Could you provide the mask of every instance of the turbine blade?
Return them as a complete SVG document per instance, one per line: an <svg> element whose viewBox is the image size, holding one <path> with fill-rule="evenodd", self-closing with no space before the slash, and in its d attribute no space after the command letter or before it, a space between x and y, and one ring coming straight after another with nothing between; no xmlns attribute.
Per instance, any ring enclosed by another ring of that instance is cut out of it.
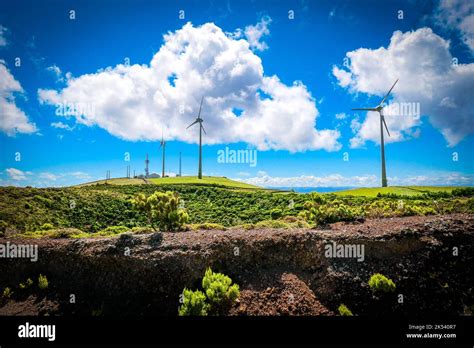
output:
<svg viewBox="0 0 474 348"><path fill-rule="evenodd" d="M198 115L198 118L200 118L200 117L202 106L204 96L202 96L201 103L200 102L200 107Z"/></svg>
<svg viewBox="0 0 474 348"><path fill-rule="evenodd" d="M377 109L373 108L353 108L350 110L357 110L372 111L377 111Z"/></svg>
<svg viewBox="0 0 474 348"><path fill-rule="evenodd" d="M201 127L205 134L207 135L207 134L201 122Z"/></svg>
<svg viewBox="0 0 474 348"><path fill-rule="evenodd" d="M198 120L196 120L185 129L187 129L194 125L194 124L198 123Z"/></svg>
<svg viewBox="0 0 474 348"><path fill-rule="evenodd" d="M390 133L387 126L385 119L383 115L381 115L382 121L388 134L389 137L390 135Z"/></svg>
<svg viewBox="0 0 474 348"><path fill-rule="evenodd" d="M397 84L398 80L399 79L397 79L388 92L382 100L380 104L378 105L382 105L390 94L396 84Z"/></svg>

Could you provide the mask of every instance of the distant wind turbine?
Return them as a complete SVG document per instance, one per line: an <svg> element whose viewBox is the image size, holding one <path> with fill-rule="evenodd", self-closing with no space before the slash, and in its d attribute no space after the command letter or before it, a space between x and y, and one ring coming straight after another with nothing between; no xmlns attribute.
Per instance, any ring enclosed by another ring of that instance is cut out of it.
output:
<svg viewBox="0 0 474 348"><path fill-rule="evenodd" d="M354 108L351 110L356 110L373 111L378 112L380 117L380 123L381 145L381 151L382 173L382 187L387 187L386 169L385 160L384 140L383 127L384 125L389 137L390 133L386 124L385 119L383 113L384 104L386 100L390 94L392 90L398 81L398 78L388 92L382 100L377 107L371 108Z"/></svg>
<svg viewBox="0 0 474 348"><path fill-rule="evenodd" d="M162 148L162 178L166 177L165 176L165 153L166 141L164 139L163 134L163 130L162 133L162 138L160 144L160 148Z"/></svg>
<svg viewBox="0 0 474 348"><path fill-rule="evenodd" d="M200 128L199 133L199 161L198 178L202 180L202 132L203 130L205 134L207 134L202 124L203 120L200 116L201 114L203 99L205 97L202 97L198 115L195 121L187 127L187 129L194 125L194 124L199 123Z"/></svg>

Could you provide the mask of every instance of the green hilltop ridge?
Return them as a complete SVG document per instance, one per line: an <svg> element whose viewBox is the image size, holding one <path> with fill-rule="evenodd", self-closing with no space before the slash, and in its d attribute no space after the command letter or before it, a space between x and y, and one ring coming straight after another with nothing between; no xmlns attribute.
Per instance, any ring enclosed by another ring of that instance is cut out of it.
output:
<svg viewBox="0 0 474 348"><path fill-rule="evenodd" d="M202 180L195 176L183 176L181 177L149 178L150 179L132 178L117 178L106 180L100 180L79 185L77 186L86 186L100 184L121 185L142 185L146 184L161 185L194 185L215 186L220 187L253 190L267 190L264 188L223 177L203 176Z"/></svg>
<svg viewBox="0 0 474 348"><path fill-rule="evenodd" d="M427 193L437 193L442 192L451 193L455 189L464 189L470 186L392 186L390 187L381 187L361 188L357 188L340 191L332 192L338 196L356 196L375 197L379 194L393 194L405 196L412 196L421 195Z"/></svg>

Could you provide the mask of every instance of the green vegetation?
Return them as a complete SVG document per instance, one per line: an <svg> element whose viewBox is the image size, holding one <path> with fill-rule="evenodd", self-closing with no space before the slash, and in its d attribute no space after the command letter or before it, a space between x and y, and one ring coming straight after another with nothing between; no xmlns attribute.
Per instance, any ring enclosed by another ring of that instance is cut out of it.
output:
<svg viewBox="0 0 474 348"><path fill-rule="evenodd" d="M322 195L313 192L310 196L311 200L306 202L304 206L305 210L301 214L306 220L314 223L317 225L322 225L342 221L353 221L357 217L363 215L363 211L359 205L349 205L339 199L329 200Z"/></svg>
<svg viewBox="0 0 474 348"><path fill-rule="evenodd" d="M4 290L2 294L2 298L4 299L8 299L12 297L13 293L14 292L10 289L12 288L7 287L5 288L4 289Z"/></svg>
<svg viewBox="0 0 474 348"><path fill-rule="evenodd" d="M146 214L149 223L154 230L157 223L159 228L162 231L172 231L181 230L189 218L188 215L184 209L179 207L179 195L174 192L168 191L164 193L158 191L147 197L142 193L138 194L132 202L133 206Z"/></svg>
<svg viewBox="0 0 474 348"><path fill-rule="evenodd" d="M389 186L391 187L380 188L382 187L366 188L359 188L353 189L334 192L335 195L340 196L348 196L346 195L358 196L375 197L379 194L393 194L405 196L412 196L421 195L427 193L439 193L437 192L450 193L456 189L460 189L460 187L452 186ZM468 187L468 189L473 190L473 188ZM471 191L470 195L474 194ZM462 189L466 187L461 187Z"/></svg>
<svg viewBox="0 0 474 348"><path fill-rule="evenodd" d="M23 290L30 288L33 284L33 280L30 278L29 278L24 282L26 283L20 283L19 286L20 289Z"/></svg>
<svg viewBox="0 0 474 348"><path fill-rule="evenodd" d="M353 314L346 305L342 304L338 307L338 311L341 316L353 316Z"/></svg>
<svg viewBox="0 0 474 348"><path fill-rule="evenodd" d="M102 180L78 185L78 187L107 184L105 185L142 185L147 184L160 185L195 185L230 188L252 190L265 190L265 189L252 185L229 179L225 177L219 177L203 176L202 180L195 176L184 176L182 177L176 177L154 178L145 179L133 178L119 178L107 180Z"/></svg>
<svg viewBox="0 0 474 348"><path fill-rule="evenodd" d="M142 193L145 198L158 192L165 194L168 190L179 194L179 206L184 209L188 215L188 229L202 228L207 229L240 226L244 228L292 228L311 227L339 221L351 221L364 218L459 213L474 213L474 188L457 188L451 191L433 189L429 192L422 192L420 187L417 195L400 195L393 193L375 194L369 197L359 196L345 196L338 194L306 194L274 192L262 190L247 190L201 185L117 185L102 184L79 187L38 189L32 188L0 187L0 235L8 230L20 232L24 237L37 238L78 238L98 236L114 236L127 231L145 233L152 231L151 223L159 225L159 220L133 207L132 200Z"/></svg>
<svg viewBox="0 0 474 348"><path fill-rule="evenodd" d="M38 280L38 285L39 289L44 290L48 288L49 284L46 276L44 276L41 274L40 273Z"/></svg>
<svg viewBox="0 0 474 348"><path fill-rule="evenodd" d="M156 185L201 185L219 187L234 188L254 190L265 190L257 186L252 185L229 179L225 177L217 177L203 176L201 180L196 176L185 176L183 177L171 177L159 178L147 179L152 183Z"/></svg>
<svg viewBox="0 0 474 348"><path fill-rule="evenodd" d="M395 291L396 287L395 283L390 279L379 273L377 273L372 275L368 283L369 286L373 292L386 293Z"/></svg>
<svg viewBox="0 0 474 348"><path fill-rule="evenodd" d="M208 267L202 280L202 287L204 292L199 290L193 291L186 288L183 291L183 303L179 308L177 313L181 316L185 316L189 315L193 316L218 315L225 314L231 307L234 302L240 295L239 286L236 284L232 284L231 278L221 273L215 273Z"/></svg>
<svg viewBox="0 0 474 348"><path fill-rule="evenodd" d="M206 271L202 281L202 286L209 301L211 314L222 314L231 307L232 303L240 296L239 286L236 284L232 284L231 278L221 273L214 273L209 267Z"/></svg>
<svg viewBox="0 0 474 348"><path fill-rule="evenodd" d="M180 316L207 316L210 306L206 301L206 297L204 293L198 290L194 291L185 288L182 295L183 297L183 304L179 307L178 314Z"/></svg>

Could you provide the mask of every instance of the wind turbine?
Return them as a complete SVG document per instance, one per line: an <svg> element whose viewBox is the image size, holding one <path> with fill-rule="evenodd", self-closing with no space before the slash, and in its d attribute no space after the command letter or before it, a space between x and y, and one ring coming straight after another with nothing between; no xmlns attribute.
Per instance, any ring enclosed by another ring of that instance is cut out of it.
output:
<svg viewBox="0 0 474 348"><path fill-rule="evenodd" d="M162 178L166 177L165 176L165 151L166 141L164 139L163 134L163 130L162 133L162 139L160 143L160 148L162 148Z"/></svg>
<svg viewBox="0 0 474 348"><path fill-rule="evenodd" d="M387 187L386 169L385 160L384 137L383 127L384 125L389 137L390 133L386 124L385 119L383 113L384 104L386 100L390 94L392 90L398 81L398 78L388 92L379 104L379 105L373 108L354 108L351 110L356 110L373 111L378 112L380 117L380 123L381 145L381 151L382 173L382 187Z"/></svg>
<svg viewBox="0 0 474 348"><path fill-rule="evenodd" d="M198 115L195 121L186 128L187 129L194 125L194 124L199 123L200 128L199 133L199 161L198 178L202 180L202 132L203 130L205 134L207 134L202 124L203 120L200 116L201 114L203 99L205 97L202 97Z"/></svg>

